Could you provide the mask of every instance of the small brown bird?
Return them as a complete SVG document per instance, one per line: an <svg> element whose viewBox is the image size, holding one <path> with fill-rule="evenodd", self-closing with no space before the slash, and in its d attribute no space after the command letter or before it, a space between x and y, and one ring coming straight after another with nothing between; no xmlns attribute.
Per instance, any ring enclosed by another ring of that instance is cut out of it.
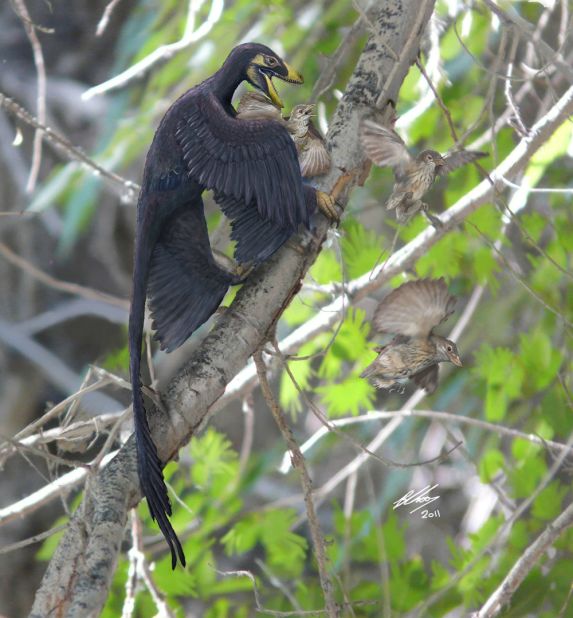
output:
<svg viewBox="0 0 573 618"><path fill-rule="evenodd" d="M480 158L487 156L487 153L465 150L452 152L444 156L433 150L424 150L415 158L409 153L403 140L393 129L385 127L369 118L361 122L360 137L365 153L376 165L392 167L394 171L395 183L391 195L385 205L388 210L395 209L398 221L405 223L420 210L424 211L433 224L440 225L439 219L427 213L428 207L421 199L431 187L437 176L444 176L459 167Z"/></svg>
<svg viewBox="0 0 573 618"><path fill-rule="evenodd" d="M314 125L311 118L314 111L314 104L299 104L293 108L289 117L283 118L281 111L269 98L258 92L247 92L241 97L237 109L237 118L249 120L258 119L272 119L284 123L295 143L297 149L302 177L309 178L324 174L331 168L331 158L323 138Z"/></svg>
<svg viewBox="0 0 573 618"><path fill-rule="evenodd" d="M265 119L277 120L283 122L280 108L274 104L271 100L262 93L249 91L243 94L239 102L237 109L237 117L244 120Z"/></svg>
<svg viewBox="0 0 573 618"><path fill-rule="evenodd" d="M445 281L441 278L436 280L428 279L406 282L386 296L380 303L374 315L373 323L376 331L396 335L387 345L377 347L378 356L361 374L361 378L368 378L375 387L387 389L404 384L409 378L430 394L436 389L438 378L438 362L451 362L461 368L462 363L455 343L443 337L433 333L433 329L453 313L456 299L449 294Z"/></svg>
<svg viewBox="0 0 573 618"><path fill-rule="evenodd" d="M298 153L302 176L306 178L322 175L329 171L331 164L331 158L326 146L324 139L311 120L314 110L314 104L299 104L292 109L290 117L286 119L287 127L295 143Z"/></svg>

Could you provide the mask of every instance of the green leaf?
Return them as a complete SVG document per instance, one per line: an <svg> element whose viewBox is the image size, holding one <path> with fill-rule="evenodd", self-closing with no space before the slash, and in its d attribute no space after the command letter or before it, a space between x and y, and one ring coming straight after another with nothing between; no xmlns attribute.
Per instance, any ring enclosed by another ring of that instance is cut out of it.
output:
<svg viewBox="0 0 573 618"><path fill-rule="evenodd" d="M365 380L356 376L350 376L341 382L317 387L317 392L321 394L330 415L334 417L350 415L357 415L361 409L368 409L372 408L375 397L375 389Z"/></svg>
<svg viewBox="0 0 573 618"><path fill-rule="evenodd" d="M319 255L316 261L310 270L310 277L320 285L323 285L334 281L338 282L342 280L342 273L340 265L335 253L332 249L324 249Z"/></svg>
<svg viewBox="0 0 573 618"><path fill-rule="evenodd" d="M545 521L550 521L556 518L561 512L561 506L564 499L568 492L567 488L562 486L559 482L554 481L545 487L535 499L532 505L532 514L536 517Z"/></svg>
<svg viewBox="0 0 573 618"><path fill-rule="evenodd" d="M498 472L503 469L505 461L504 455L498 449L488 449L479 462L479 468L480 480L485 483L491 483Z"/></svg>
<svg viewBox="0 0 573 618"><path fill-rule="evenodd" d="M520 356L527 374L527 385L530 390L535 391L541 390L547 387L556 377L562 361L562 356L560 350L554 347L545 329L539 327L531 331L525 333L521 333L519 337L520 343Z"/></svg>
<svg viewBox="0 0 573 618"><path fill-rule="evenodd" d="M232 450L230 441L225 437L210 427L201 437L191 439L190 450L194 462L191 468L191 478L194 485L204 489L221 484L228 485L230 479L236 476L238 465L236 452Z"/></svg>
<svg viewBox="0 0 573 618"><path fill-rule="evenodd" d="M368 230L360 223L356 219L348 217L344 222L343 227L344 235L341 242L342 254L347 270L347 275L350 279L354 279L367 272L378 262L380 262L384 249L384 243L382 238L372 230Z"/></svg>
<svg viewBox="0 0 573 618"><path fill-rule="evenodd" d="M500 268L496 259L492 253L492 250L488 247L481 247L473 253L473 265L476 281L480 284L485 284L489 282L495 272L499 272Z"/></svg>
<svg viewBox="0 0 573 618"><path fill-rule="evenodd" d="M365 319L365 312L360 309L354 309L350 308L347 313L343 323L339 329L335 339L325 355L318 371L319 376L328 380L334 380L340 376L345 361L353 362L361 358L368 343L367 339L370 328L368 323Z"/></svg>
<svg viewBox="0 0 573 618"><path fill-rule="evenodd" d="M279 398L280 406L292 414L298 413L302 411L302 404L300 397L299 391L286 370L283 370L280 381ZM299 388L303 390L308 388L313 372L310 360L297 360L288 362L289 368ZM305 355L304 354L301 348L301 355Z"/></svg>

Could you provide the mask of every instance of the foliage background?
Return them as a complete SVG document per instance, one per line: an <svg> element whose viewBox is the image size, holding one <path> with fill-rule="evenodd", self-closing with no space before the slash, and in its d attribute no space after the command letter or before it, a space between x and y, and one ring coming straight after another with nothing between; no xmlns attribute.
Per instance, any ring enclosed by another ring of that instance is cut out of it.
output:
<svg viewBox="0 0 573 618"><path fill-rule="evenodd" d="M307 454L339 602L349 604L348 615L463 615L486 600L531 541L571 502L569 470L550 471L556 453L542 444L437 417L407 418L388 429L389 420L362 422L323 437ZM571 375L573 125L566 121L532 160L517 184L566 190L554 193L504 189L497 203L485 205L418 259L414 271L395 278L393 286L412 276L445 277L460 301L454 319L470 317L457 340L465 368L442 367L439 391L414 407L487 421L566 444L571 431ZM181 38L187 19L187 7L176 1L124 0L118 4L101 38L94 31L107 2L27 2L34 22L55 32L39 32L47 73L47 122L107 169L138 183L146 150L160 117L175 98L213 72L236 42L255 39L269 44L306 75L304 87L279 87L287 108L312 96L313 85L341 42L351 40L335 80L319 97L319 122L327 123L366 39L367 25L354 32L359 7L347 2L228 2L206 36L119 90L83 102L81 93L143 59L159 46ZM173 523L182 536L190 567L171 573L164 546L143 505L139 507L146 557L154 566L147 580L130 572L129 533L104 616L118 616L132 599L134 616L151 616L159 612L214 617L254 615L253 583L248 577L222 573L248 569L256 579L263 606L270 610L299 611L322 607L322 595L310 546L303 501L295 474L277 472L285 449L257 388L220 411L208 431L196 438L167 471L170 484L188 509L176 503ZM44 145L39 184L31 196L25 192L33 132L0 112L1 211L25 215L0 218L2 243L46 273L126 300L129 296L134 217L133 197L78 163L67 161ZM489 170L511 152L523 131L543 115L571 83L539 51L539 43L501 25L484 3L437 2L436 17L427 32L422 58L456 129L470 147L488 150L483 166ZM54 403L76 392L90 364L127 376L126 307L78 298L41 283L26 269L0 258L1 433L10 437ZM299 443L322 427L311 408L318 405L331 419L363 416L373 410L400 410L410 393L378 393L357 376L373 356L369 319L383 289L345 309L337 327L306 340L288 365L296 383L281 366L272 377L280 402L289 413ZM420 215L402 229L380 208L393 180L389 171L374 169L365 186L354 191L339 234L322 252L302 290L285 313L277 332L279 341L306 322L334 298L331 284L355 280L428 226ZM573 539L569 530L529 573L504 616L569 616ZM104 442L109 426L72 445L61 440L40 448L60 459L19 451L2 457L2 507L6 507L67 470L62 459L90 461ZM417 151L428 146L444 152L454 144L447 118L417 68L412 68L397 103L400 132ZM0 90L35 111L36 70L16 3L1 7ZM0 612L13 617L26 613L57 538L0 556ZM506 2L532 25L538 37L572 60L568 2ZM78 501L74 492L0 528L3 546L56 525ZM468 166L437 185L428 197L433 211L440 213L480 181L478 170ZM107 387L60 420L66 423L121 409L130 402L127 390ZM386 429L389 435L378 453L387 460L409 464L432 459L462 442L449 456L428 464L397 469L371 457L350 471L344 466L360 453L342 432L365 444ZM439 484L438 516L426 519L391 506L407 490ZM208 331L207 324L175 355L152 352L157 381L164 383ZM215 248L229 252L225 222L211 203L207 212ZM197 28L217 10L217 2L195 2ZM528 497L533 501L512 525L501 528ZM439 592L430 610L422 604ZM19 131L23 144L12 145ZM118 437L130 432L126 422Z"/></svg>

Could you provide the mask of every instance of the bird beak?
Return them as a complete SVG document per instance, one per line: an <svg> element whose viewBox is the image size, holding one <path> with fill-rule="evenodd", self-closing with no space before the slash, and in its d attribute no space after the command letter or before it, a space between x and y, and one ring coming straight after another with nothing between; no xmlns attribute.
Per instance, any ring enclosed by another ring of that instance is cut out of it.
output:
<svg viewBox="0 0 573 618"><path fill-rule="evenodd" d="M296 84L301 84L305 82L302 75L291 67L286 63L284 63L284 68L288 71L285 76L275 73L271 76L265 72L263 74L266 84L268 95L276 106L283 108L284 106L272 81L272 77L276 77L284 81Z"/></svg>
<svg viewBox="0 0 573 618"><path fill-rule="evenodd" d="M463 366L462 362L460 358L457 354L452 353L450 356L450 359L453 364L459 367L461 367Z"/></svg>
<svg viewBox="0 0 573 618"><path fill-rule="evenodd" d="M304 79L302 75L285 62L284 65L287 70L287 77L277 76L286 81L297 84L304 84Z"/></svg>
<svg viewBox="0 0 573 618"><path fill-rule="evenodd" d="M442 167L446 165L446 164L443 158L440 158L435 161L435 165L438 167Z"/></svg>
<svg viewBox="0 0 573 618"><path fill-rule="evenodd" d="M284 108L284 105L278 94L276 89L272 81L272 78L265 73L264 76L267 88L267 92L273 103L280 108Z"/></svg>

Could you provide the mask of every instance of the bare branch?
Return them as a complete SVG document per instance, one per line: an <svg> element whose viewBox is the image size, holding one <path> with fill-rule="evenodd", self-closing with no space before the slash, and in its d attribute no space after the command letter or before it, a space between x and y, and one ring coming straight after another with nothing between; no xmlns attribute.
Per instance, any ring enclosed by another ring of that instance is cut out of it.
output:
<svg viewBox="0 0 573 618"><path fill-rule="evenodd" d="M36 100L38 120L40 124L44 124L46 120L46 75L44 58L42 48L36 33L36 29L31 19L24 0L12 0L18 14L21 18L33 51L33 55L37 73L37 96ZM34 136L33 153L32 163L26 189L29 194L34 191L40 168L42 151L42 132L37 128Z"/></svg>
<svg viewBox="0 0 573 618"><path fill-rule="evenodd" d="M224 5L224 0L212 0L210 13L205 21L199 28L195 29L195 22L196 16L204 0L189 0L187 21L184 33L181 39L177 42L161 46L153 52L122 73L107 81L84 92L82 96L85 100L111 90L123 87L134 79L141 77L155 65L159 62L166 61L179 52L206 36L221 16Z"/></svg>
<svg viewBox="0 0 573 618"><path fill-rule="evenodd" d="M49 144L59 151L63 152L68 159L75 160L85 164L87 168L91 170L93 174L109 181L123 202L132 204L136 203L136 195L140 188L138 184L132 182L104 168L86 155L66 138L51 129L34 117L21 106L0 92L0 106L12 115L18 118L41 133Z"/></svg>
<svg viewBox="0 0 573 618"><path fill-rule="evenodd" d="M15 253L4 243L0 242L0 252L8 261L24 271L39 281L55 289L74 295L91 300L107 303L125 310L129 311L129 301L78 284L62 281L55 278L39 269L29 262Z"/></svg>
<svg viewBox="0 0 573 618"><path fill-rule="evenodd" d="M274 396L267 379L266 368L260 351L254 353L254 360L261 389L266 402L289 449L292 463L298 474L302 486L308 521L318 567L320 581L326 604L326 608L329 618L336 618L339 614L333 594L334 590L326 564L326 556L325 543L314 505L312 493L312 483L305 464L303 456L283 413Z"/></svg>

